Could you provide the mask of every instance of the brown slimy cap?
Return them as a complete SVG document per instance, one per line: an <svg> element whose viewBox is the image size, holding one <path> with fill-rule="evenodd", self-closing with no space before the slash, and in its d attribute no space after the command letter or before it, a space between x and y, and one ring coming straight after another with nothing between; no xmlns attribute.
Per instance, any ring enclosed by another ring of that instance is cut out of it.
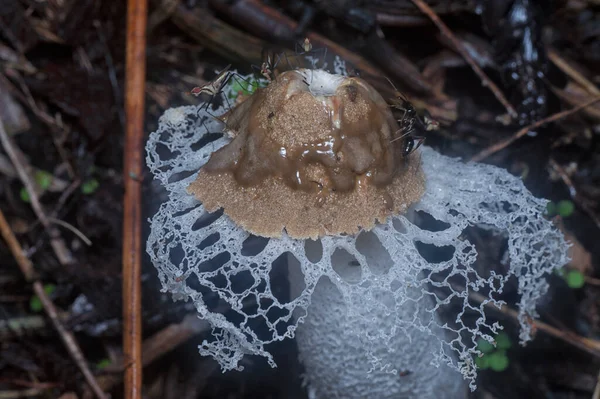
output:
<svg viewBox="0 0 600 399"><path fill-rule="evenodd" d="M404 139L395 139L400 135L398 126L386 104L377 91L361 79L332 75L320 70L302 70L283 73L266 88L261 89L224 116L227 128L234 140L214 153L187 190L201 200L208 211L224 208L224 212L245 229L257 235L272 237L281 236L283 228L293 238L315 238L325 235L358 232L360 228L369 229L378 221L383 222L389 215L401 213L411 204L418 201L424 191L424 179L417 153L404 157Z"/></svg>

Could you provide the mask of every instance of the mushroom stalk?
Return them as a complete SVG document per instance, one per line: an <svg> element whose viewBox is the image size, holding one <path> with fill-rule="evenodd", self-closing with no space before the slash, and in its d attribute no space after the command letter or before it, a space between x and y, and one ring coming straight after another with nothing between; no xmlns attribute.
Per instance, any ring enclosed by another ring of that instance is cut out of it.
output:
<svg viewBox="0 0 600 399"><path fill-rule="evenodd" d="M432 366L434 359L431 349L439 345L440 340L446 339L442 331L436 330L440 336L434 336L434 332L422 332L415 328L400 332L387 339L359 339L356 332L375 327L382 330L394 329L398 317L408 323L415 317L425 319L431 316L424 310L431 307L431 301L425 297L418 306L407 305L401 308L402 314L391 315L385 312L372 312L368 320L358 324L349 317L348 304L335 284L325 277L319 281L312 295L304 322L297 327L296 336L300 359L305 368L304 376L311 399L339 398L352 399L374 398L383 399L411 398L436 399L441 397L454 398L466 398L467 384L459 373L446 365ZM304 288L297 268L289 268L289 277L291 296L298 296ZM354 312L364 313L369 309L356 309L366 302L360 301L353 302ZM333 267L341 270L344 260L337 258ZM340 278L351 278L350 273L342 274Z"/></svg>

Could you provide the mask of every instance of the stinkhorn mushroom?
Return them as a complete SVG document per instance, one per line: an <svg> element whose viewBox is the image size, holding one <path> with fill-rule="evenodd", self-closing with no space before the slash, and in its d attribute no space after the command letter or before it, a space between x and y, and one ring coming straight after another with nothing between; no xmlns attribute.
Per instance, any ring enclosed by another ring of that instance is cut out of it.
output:
<svg viewBox="0 0 600 399"><path fill-rule="evenodd" d="M214 334L199 347L201 354L213 356L225 370L238 369L245 354L261 355L275 366L267 345L297 335L299 350L314 397L333 398L439 397L439 391L456 398L463 387L450 368L460 371L474 389L476 342L481 337L490 341L501 327L486 319L484 304L501 305L498 296L508 278L517 278L520 293L519 312L522 342L531 338L527 318L536 316L535 303L548 289L544 275L567 262L567 246L563 237L544 216L546 200L534 198L519 179L500 168L448 158L427 147L411 154L410 147L380 95L363 80L316 70L299 70L285 73L222 116L223 123L209 116L204 107L184 107L167 110L147 143L147 165L169 192L169 198L152 219L147 249L157 269L165 291L172 292L174 299L193 300L200 317L212 323ZM478 251L462 234L471 225L498 232L508 239L507 273L481 275L474 266ZM275 261L284 256L288 262L292 296L282 299L272 287L271 272ZM410 220L415 213L425 213L443 223L435 231L425 230ZM419 246L446 247L448 258L429 262ZM469 294L478 291L488 298L480 306L469 303ZM458 306L461 312L443 321L438 312ZM266 237L258 248L247 247L253 234ZM227 306L226 315L215 310ZM217 138L212 133L221 131L226 134ZM219 296L218 307L210 296Z"/></svg>

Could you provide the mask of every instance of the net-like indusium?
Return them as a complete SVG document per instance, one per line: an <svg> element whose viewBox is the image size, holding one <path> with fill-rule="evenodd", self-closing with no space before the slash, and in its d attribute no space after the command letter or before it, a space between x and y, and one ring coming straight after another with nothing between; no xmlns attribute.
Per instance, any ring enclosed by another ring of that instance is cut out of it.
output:
<svg viewBox="0 0 600 399"><path fill-rule="evenodd" d="M517 279L521 297L518 303L522 342L531 339L531 333L527 318L536 316L535 303L547 290L546 274L567 263L567 246L562 235L544 216L546 201L534 197L518 178L499 168L482 164L466 163L440 155L431 148L422 148L420 154L426 181L425 194L407 215L394 216L371 230L354 235L326 236L317 241L292 239L285 234L278 239L256 239L221 213L209 214L187 189L212 153L226 144L229 139L208 132L219 133L223 126L197 107L190 106L167 110L147 143L147 165L168 192L169 198L152 219L147 249L158 272L164 291L172 293L174 300L193 300L200 317L210 322L214 329L212 336L200 346L200 354L213 356L225 370L236 369L245 354L261 355L275 366L267 347L269 343L293 337L298 324L303 322L311 301L311 296L321 278L327 277L336 288L347 310L342 317L359 327L350 332L361 345L351 345L365 351L373 369L392 369L396 366L381 356L382 350L399 334L419 332L434 337L436 344L426 348L435 361L447 363L461 372L473 384L476 374L473 356L477 356L476 341L481 337L490 340L500 327L486 319L486 303L500 305L496 298L509 278ZM492 230L505 237L508 245L505 274L480 274L475 266L477 248L462 233L471 226ZM295 269L296 289L291 298L280 297L272 283L272 270L282 259ZM434 263L426 260L418 248L421 244L448 248L449 258ZM441 222L442 228L427 231L410 221L410 212L423 212ZM469 301L469 293L482 293L487 299L481 304ZM454 316L440 321L439 311L461 309ZM382 326L374 323L378 315L393 321ZM403 348L388 347L388 351L400 354Z"/></svg>

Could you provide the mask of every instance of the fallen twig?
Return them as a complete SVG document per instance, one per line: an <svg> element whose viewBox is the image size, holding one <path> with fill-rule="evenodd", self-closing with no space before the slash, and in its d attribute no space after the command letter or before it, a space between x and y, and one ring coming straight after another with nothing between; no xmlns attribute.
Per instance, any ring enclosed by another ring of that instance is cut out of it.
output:
<svg viewBox="0 0 600 399"><path fill-rule="evenodd" d="M456 49L464 58L481 80L483 85L488 87L505 108L510 116L514 119L518 116L515 110L498 87L494 84L471 56L463 44L429 6L422 0L411 0L423 13L427 15L446 37L452 42Z"/></svg>
<svg viewBox="0 0 600 399"><path fill-rule="evenodd" d="M72 179L75 178L75 173L72 166L68 161L68 157L62 145L56 137L56 133L61 133L66 136L69 132L68 128L63 124L59 113L56 117L53 117L45 111L41 109L35 101L28 87L18 73L14 72L9 74L12 79L16 80L22 92L22 93L15 89L11 91L14 95L30 108L30 109L39 119L41 121L49 127L52 133L52 138L56 149L67 167L67 171ZM12 83L1 74L0 77L11 89L14 87Z"/></svg>
<svg viewBox="0 0 600 399"><path fill-rule="evenodd" d="M225 2L213 0L210 5L258 35L289 46L294 44L298 23L275 9L256 0L248 0L238 1L230 4ZM399 54L382 40L378 40L377 35L371 37L366 45L372 47L377 46L375 55L386 71L416 92L428 96L445 99L441 93L437 93L434 89L421 75L416 67L407 59ZM381 72L363 58L321 35L313 32L306 33L314 48L327 48L329 52L337 55L362 73L376 77L381 76Z"/></svg>
<svg viewBox="0 0 600 399"><path fill-rule="evenodd" d="M191 11L182 5L179 5L172 17L173 22L184 31L203 45L228 59L241 60L259 65L261 61L261 52L263 48L270 48L268 43L229 25L202 9L193 10ZM385 97L394 97L394 90L384 78L383 72L363 58L327 39L310 32L308 36L315 47L328 47L332 53L336 54L354 68L361 71L361 77L371 84ZM445 120L456 120L456 103L452 101L446 101L440 99L441 103L433 103L428 102L426 107L434 118ZM293 20L285 19L292 25L268 25L275 29L283 29L292 33L297 24ZM418 101L414 97L410 100Z"/></svg>
<svg viewBox="0 0 600 399"><path fill-rule="evenodd" d="M587 352L596 357L600 357L600 342L595 340L580 336L574 333L567 331L563 331L539 320L529 319L529 323L531 324L533 330L542 331L554 337L566 342ZM506 305L499 307L488 301L485 306L501 313L517 321L520 313ZM469 291L469 299L473 300L478 303L482 303L489 298L477 292Z"/></svg>
<svg viewBox="0 0 600 399"><path fill-rule="evenodd" d="M123 173L125 190L124 203L123 236L123 347L126 366L124 376L124 398L129 399L142 399L142 328L141 317L142 313L141 298L141 260L142 256L141 231L142 214L141 207L141 193L143 166L144 111L145 99L147 2L147 0L128 0L127 17L126 70L125 99L126 124Z"/></svg>
<svg viewBox="0 0 600 399"><path fill-rule="evenodd" d="M71 254L56 228L49 220L39 200L34 183L27 172L29 168L22 156L20 156L12 139L5 131L1 121L0 122L0 140L5 150L12 162L20 179L29 195L32 207L39 221L41 222L49 236L51 246L61 265L65 266L72 263L73 259Z"/></svg>
<svg viewBox="0 0 600 399"><path fill-rule="evenodd" d="M48 217L48 220L53 223L57 224L71 231L72 232L82 240L86 245L91 246L92 244L91 240L82 232L78 229L72 225L59 219L54 218L52 217Z"/></svg>
<svg viewBox="0 0 600 399"><path fill-rule="evenodd" d="M597 383L596 383L592 398L593 399L600 399L600 370L597 376Z"/></svg>
<svg viewBox="0 0 600 399"><path fill-rule="evenodd" d="M46 319L42 316L34 316L21 317L3 320L0 320L0 339L4 339L13 336L21 336L31 331L43 329L47 327Z"/></svg>
<svg viewBox="0 0 600 399"><path fill-rule="evenodd" d="M558 164L552 157L549 161L551 166L555 169L565 184L569 189L570 194L573 200L583 211L587 213L589 217L593 220L597 227L600 229L600 219L597 214L593 211L581 197L578 193L569 175L563 167Z"/></svg>
<svg viewBox="0 0 600 399"><path fill-rule="evenodd" d="M31 388L23 390L16 390L0 391L0 399L8 399L29 398L34 396L38 396L42 394L50 388Z"/></svg>
<svg viewBox="0 0 600 399"><path fill-rule="evenodd" d="M538 320L529 317L527 320L531 326L533 335L537 331L542 331L554 337L583 350L600 359L600 341L583 337L569 331L564 331ZM493 311L498 312L518 323L519 323L519 312L507 305L497 306L494 302L490 302L488 297L478 292L469 289L468 294L469 300L481 304L485 302L485 306ZM464 292L466 288L459 284L450 283L452 288L456 292Z"/></svg>
<svg viewBox="0 0 600 399"><path fill-rule="evenodd" d="M589 80L582 74L572 66L563 58L560 56L556 50L551 48L548 52L548 58L559 68L576 82L582 86L591 94L596 96L600 95L600 89Z"/></svg>
<svg viewBox="0 0 600 399"><path fill-rule="evenodd" d="M0 209L0 232L17 262L21 270L27 281L33 281L33 290L40 300L45 311L62 340L67 350L77 365L95 394L99 399L106 399L105 393L101 390L94 376L89 368L81 350L73 335L65 328L59 318L57 310L45 291L41 282L35 278L33 265L29 259L25 256L22 248L11 229L2 211ZM4 133L3 126L0 121L0 133Z"/></svg>
<svg viewBox="0 0 600 399"><path fill-rule="evenodd" d="M579 111L588 106L600 101L600 97L596 97L591 100L577 106L568 110L562 111L544 118L521 129L510 137L488 147L477 154L470 159L471 161L478 162L503 149L518 139L526 135L530 131L548 123L562 119Z"/></svg>
<svg viewBox="0 0 600 399"><path fill-rule="evenodd" d="M171 351L191 338L199 334L210 331L210 326L207 321L199 319L197 315L188 315L179 323L170 325L145 340L142 346L142 351L145 355L142 360L142 365L147 366L157 359ZM111 374L99 377L99 382L103 389L107 391L122 381L122 374ZM113 365L107 367L104 371L117 373L124 370L123 358L117 358Z"/></svg>

